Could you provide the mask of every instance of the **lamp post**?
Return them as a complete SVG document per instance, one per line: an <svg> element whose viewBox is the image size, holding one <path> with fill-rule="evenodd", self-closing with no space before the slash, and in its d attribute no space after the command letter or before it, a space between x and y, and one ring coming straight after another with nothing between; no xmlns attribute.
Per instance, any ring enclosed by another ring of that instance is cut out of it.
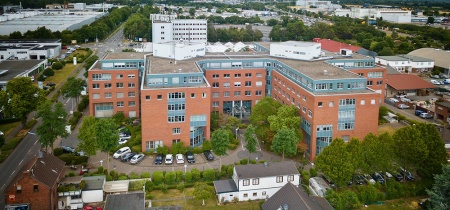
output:
<svg viewBox="0 0 450 210"><path fill-rule="evenodd" d="M236 138L238 141L238 134L239 128L234 129L236 130Z"/></svg>

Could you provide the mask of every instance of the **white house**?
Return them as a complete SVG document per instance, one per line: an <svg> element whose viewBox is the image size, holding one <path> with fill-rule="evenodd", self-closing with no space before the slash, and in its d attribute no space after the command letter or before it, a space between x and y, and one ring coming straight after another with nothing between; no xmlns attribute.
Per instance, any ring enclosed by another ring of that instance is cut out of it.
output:
<svg viewBox="0 0 450 210"><path fill-rule="evenodd" d="M201 19L174 19L174 17L169 15L160 15L156 17L153 17L152 24L152 43L159 43L166 42L170 41L187 40L191 42L196 42L207 43L207 20Z"/></svg>
<svg viewBox="0 0 450 210"><path fill-rule="evenodd" d="M174 41L159 43L153 43L153 56L166 58L178 60L184 60L201 56L205 56L205 47L206 49L205 43L191 42L187 41L183 41Z"/></svg>
<svg viewBox="0 0 450 210"><path fill-rule="evenodd" d="M106 177L104 176L93 176L89 177L82 177L85 182L85 186L82 192L82 201L85 203L103 202L103 191L106 179Z"/></svg>
<svg viewBox="0 0 450 210"><path fill-rule="evenodd" d="M433 60L417 56L409 55L400 55L396 56L376 56L374 61L378 64L386 66L388 65L400 72L404 72L407 70L410 72L422 72L432 70L434 66L434 62Z"/></svg>
<svg viewBox="0 0 450 210"><path fill-rule="evenodd" d="M273 195L287 183L291 183L296 186L298 186L300 181L300 175L293 161L286 161L282 162L274 162L262 164L236 165L234 168L232 179L214 181L214 185L219 202L232 201L237 199L238 201L257 200L269 198Z"/></svg>
<svg viewBox="0 0 450 210"><path fill-rule="evenodd" d="M270 56L277 57L293 59L302 60L311 60L315 58L319 58L321 54L321 43L313 42L290 41L286 41L288 42L274 43L270 44Z"/></svg>

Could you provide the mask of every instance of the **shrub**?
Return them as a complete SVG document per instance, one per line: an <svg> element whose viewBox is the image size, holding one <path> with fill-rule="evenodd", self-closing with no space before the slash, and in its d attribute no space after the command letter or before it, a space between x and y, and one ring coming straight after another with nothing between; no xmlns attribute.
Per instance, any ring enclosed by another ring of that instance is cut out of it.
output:
<svg viewBox="0 0 450 210"><path fill-rule="evenodd" d="M31 119L25 123L25 128L28 129L32 128L36 123L38 121L35 119Z"/></svg>
<svg viewBox="0 0 450 210"><path fill-rule="evenodd" d="M312 177L316 177L317 176L317 172L315 168L310 168L309 172L311 176Z"/></svg>
<svg viewBox="0 0 450 210"><path fill-rule="evenodd" d="M131 191L133 191L142 190L145 183L145 181L144 180L140 180L138 181L131 181L129 182L129 186L128 190Z"/></svg>
<svg viewBox="0 0 450 210"><path fill-rule="evenodd" d="M99 166L97 170L98 175L99 174L103 174L104 172L104 167L103 166Z"/></svg>
<svg viewBox="0 0 450 210"><path fill-rule="evenodd" d="M59 70L63 68L65 66L60 62L56 62L52 64L52 69L57 70Z"/></svg>
<svg viewBox="0 0 450 210"><path fill-rule="evenodd" d="M301 172L302 182L305 183L309 183L309 180L310 176L308 171L305 170Z"/></svg>
<svg viewBox="0 0 450 210"><path fill-rule="evenodd" d="M48 68L43 71L43 75L47 76L48 77L53 76L54 75L54 71L50 68Z"/></svg>
<svg viewBox="0 0 450 210"><path fill-rule="evenodd" d="M148 179L145 183L145 188L146 192L150 192L153 191L153 190L155 186L154 182L153 182L149 180Z"/></svg>
<svg viewBox="0 0 450 210"><path fill-rule="evenodd" d="M181 191L182 193L184 191L185 187L185 186L184 182L182 182L177 185L177 189Z"/></svg>
<svg viewBox="0 0 450 210"><path fill-rule="evenodd" d="M63 150L60 148L55 148L53 151L54 156L59 156L63 154Z"/></svg>
<svg viewBox="0 0 450 210"><path fill-rule="evenodd" d="M257 161L255 160L251 160L250 163L253 164L257 164Z"/></svg>
<svg viewBox="0 0 450 210"><path fill-rule="evenodd" d="M168 186L165 184L163 183L159 186L161 187L161 191L164 193L166 193L168 189Z"/></svg>
<svg viewBox="0 0 450 210"><path fill-rule="evenodd" d="M183 172L181 171L176 171L176 182L179 183L182 181L183 176Z"/></svg>
<svg viewBox="0 0 450 210"><path fill-rule="evenodd" d="M228 167L227 172L227 173L230 178L233 174L234 168L232 165Z"/></svg>
<svg viewBox="0 0 450 210"><path fill-rule="evenodd" d="M235 150L238 146L239 145L230 143L228 146L228 149L231 150Z"/></svg>
<svg viewBox="0 0 450 210"><path fill-rule="evenodd" d="M40 81L45 81L46 78L42 73L38 78L37 80Z"/></svg>
<svg viewBox="0 0 450 210"><path fill-rule="evenodd" d="M82 116L82 113L75 111L74 113L73 111L73 116L79 118Z"/></svg>
<svg viewBox="0 0 450 210"><path fill-rule="evenodd" d="M204 171L203 172L203 179L206 181L214 181L216 177L214 176L216 176L215 171L214 169L208 169Z"/></svg>
<svg viewBox="0 0 450 210"><path fill-rule="evenodd" d="M142 178L144 179L149 178L151 177L149 172L142 172L141 177Z"/></svg>
<svg viewBox="0 0 450 210"><path fill-rule="evenodd" d="M175 184L176 176L175 172L171 171L169 173L168 171L165 175L165 183L169 185L173 184L174 182Z"/></svg>
<svg viewBox="0 0 450 210"><path fill-rule="evenodd" d="M129 176L130 179L139 179L140 177L139 176L136 172L132 172Z"/></svg>
<svg viewBox="0 0 450 210"><path fill-rule="evenodd" d="M358 192L359 199L362 203L369 204L370 204L383 199L383 194L377 189L372 185L365 185L367 186L362 186L358 188L359 194Z"/></svg>
<svg viewBox="0 0 450 210"><path fill-rule="evenodd" d="M205 140L204 142L203 140L202 149L205 150L211 150L212 146L211 148L211 142L209 140Z"/></svg>
<svg viewBox="0 0 450 210"><path fill-rule="evenodd" d="M245 165L248 164L248 159L244 158L245 159L241 159L240 162L241 165Z"/></svg>
<svg viewBox="0 0 450 210"><path fill-rule="evenodd" d="M118 178L118 180L128 180L128 176L124 175L120 175Z"/></svg>
<svg viewBox="0 0 450 210"><path fill-rule="evenodd" d="M192 152L195 154L198 154L203 153L203 148L197 147L195 147Z"/></svg>
<svg viewBox="0 0 450 210"><path fill-rule="evenodd" d="M192 173L190 172L186 172L185 177L184 178L185 182L190 183L192 182Z"/></svg>
<svg viewBox="0 0 450 210"><path fill-rule="evenodd" d="M112 170L110 173L110 174L112 178L112 180L118 180L119 175L116 171Z"/></svg>
<svg viewBox="0 0 450 210"><path fill-rule="evenodd" d="M159 185L163 183L163 179L164 177L162 172L160 171L157 171L153 172L152 177L152 181L156 184L154 185Z"/></svg>
<svg viewBox="0 0 450 210"><path fill-rule="evenodd" d="M195 182L199 180L200 178L200 172L199 170L194 168L194 169L191 170L192 177L192 181Z"/></svg>
<svg viewBox="0 0 450 210"><path fill-rule="evenodd" d="M386 195L386 199L391 200L391 199L395 199L403 197L406 195L405 188L403 183L395 182L386 182L385 189Z"/></svg>

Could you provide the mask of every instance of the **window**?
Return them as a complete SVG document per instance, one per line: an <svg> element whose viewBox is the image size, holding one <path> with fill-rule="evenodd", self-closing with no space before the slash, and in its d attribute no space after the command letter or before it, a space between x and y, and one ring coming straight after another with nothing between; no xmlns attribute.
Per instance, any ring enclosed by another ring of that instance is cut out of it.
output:
<svg viewBox="0 0 450 210"><path fill-rule="evenodd" d="M318 102L318 107L323 107L323 103L322 102Z"/></svg>
<svg viewBox="0 0 450 210"><path fill-rule="evenodd" d="M245 91L245 96L251 96L251 91Z"/></svg>
<svg viewBox="0 0 450 210"><path fill-rule="evenodd" d="M276 182L279 183L283 182L283 176L277 176L276 178Z"/></svg>
<svg viewBox="0 0 450 210"><path fill-rule="evenodd" d="M365 105L365 100L361 100L360 103L360 105Z"/></svg>
<svg viewBox="0 0 450 210"><path fill-rule="evenodd" d="M157 99L160 100L162 100L162 95L157 95Z"/></svg>
<svg viewBox="0 0 450 210"><path fill-rule="evenodd" d="M244 198L247 198L248 196L247 192L246 194L245 192L243 195Z"/></svg>
<svg viewBox="0 0 450 210"><path fill-rule="evenodd" d="M124 93L122 92L117 92L116 94L116 98L123 98L124 97Z"/></svg>
<svg viewBox="0 0 450 210"><path fill-rule="evenodd" d="M306 101L306 96L303 96L303 100Z"/></svg>
<svg viewBox="0 0 450 210"><path fill-rule="evenodd" d="M206 98L206 93L202 93L202 98Z"/></svg>
<svg viewBox="0 0 450 210"><path fill-rule="evenodd" d="M262 73L256 73L256 77L262 77Z"/></svg>
<svg viewBox="0 0 450 210"><path fill-rule="evenodd" d="M179 139L173 139L172 141L172 145L176 144L182 141Z"/></svg>
<svg viewBox="0 0 450 210"><path fill-rule="evenodd" d="M129 84L128 82L128 88L134 88L135 87L135 83L130 82Z"/></svg>
<svg viewBox="0 0 450 210"><path fill-rule="evenodd" d="M131 74L127 76L129 77L127 78L135 78L135 74Z"/></svg>
<svg viewBox="0 0 450 210"><path fill-rule="evenodd" d="M212 104L212 107L219 107L219 102L218 101L214 101Z"/></svg>
<svg viewBox="0 0 450 210"><path fill-rule="evenodd" d="M253 192L253 197L256 197L257 195L256 191L254 194Z"/></svg>
<svg viewBox="0 0 450 210"><path fill-rule="evenodd" d="M94 95L93 93L93 99L100 99L100 94L99 93L95 93Z"/></svg>
<svg viewBox="0 0 450 210"><path fill-rule="evenodd" d="M230 74L224 74L224 78L230 78Z"/></svg>
<svg viewBox="0 0 450 210"><path fill-rule="evenodd" d="M129 107L134 107L136 105L135 101L129 101L128 104Z"/></svg>
<svg viewBox="0 0 450 210"><path fill-rule="evenodd" d="M218 88L219 86L219 82L213 82L212 87L214 88Z"/></svg>
<svg viewBox="0 0 450 210"><path fill-rule="evenodd" d="M343 89L343 83L337 83L337 89Z"/></svg>
<svg viewBox="0 0 450 210"><path fill-rule="evenodd" d="M98 84L92 84L93 89L99 89L100 87L100 85Z"/></svg>
<svg viewBox="0 0 450 210"><path fill-rule="evenodd" d="M375 104L375 99L372 99L371 102L372 105Z"/></svg>
<svg viewBox="0 0 450 210"><path fill-rule="evenodd" d="M123 78L123 74L118 74L117 73L116 78L119 79Z"/></svg>
<svg viewBox="0 0 450 210"><path fill-rule="evenodd" d="M150 96L148 95L146 95L145 98L146 100L150 100Z"/></svg>
<svg viewBox="0 0 450 210"><path fill-rule="evenodd" d="M254 178L256 179L252 179L252 185L259 185L259 178Z"/></svg>
<svg viewBox="0 0 450 210"><path fill-rule="evenodd" d="M382 78L383 74L382 76L382 72L369 72L368 74L368 78Z"/></svg>
<svg viewBox="0 0 450 210"><path fill-rule="evenodd" d="M219 74L214 74L213 73L212 78L219 78Z"/></svg>
<svg viewBox="0 0 450 210"><path fill-rule="evenodd" d="M354 105L356 104L356 100L354 99L340 99L339 101L339 105L344 105L342 106L349 105Z"/></svg>
<svg viewBox="0 0 450 210"><path fill-rule="evenodd" d="M112 87L112 84L110 83L106 83L105 82L104 87L107 89Z"/></svg>
<svg viewBox="0 0 450 210"><path fill-rule="evenodd" d="M38 184L34 184L33 186L34 192L40 191L39 190L39 185Z"/></svg>
<svg viewBox="0 0 450 210"><path fill-rule="evenodd" d="M195 93L191 93L191 98L195 98Z"/></svg>
<svg viewBox="0 0 450 210"><path fill-rule="evenodd" d="M224 88L229 88L230 87L230 83L228 82L224 82L224 86L223 84Z"/></svg>
<svg viewBox="0 0 450 210"><path fill-rule="evenodd" d="M245 86L247 87L251 87L251 81L245 81Z"/></svg>
<svg viewBox="0 0 450 210"><path fill-rule="evenodd" d="M266 196L266 191L263 191L262 194L264 196Z"/></svg>
<svg viewBox="0 0 450 210"><path fill-rule="evenodd" d="M117 102L117 107L124 107L124 102Z"/></svg>
<svg viewBox="0 0 450 210"><path fill-rule="evenodd" d="M185 116L183 115L179 115L175 116L169 116L168 118L168 122L184 122L185 120Z"/></svg>
<svg viewBox="0 0 450 210"><path fill-rule="evenodd" d="M172 92L174 93L169 93L168 96L169 99L184 99L185 97L185 93L183 92Z"/></svg>
<svg viewBox="0 0 450 210"><path fill-rule="evenodd" d="M244 181L243 179L243 186L249 186L250 184L250 180L249 179L245 179Z"/></svg>
<svg viewBox="0 0 450 210"><path fill-rule="evenodd" d="M239 74L234 74L235 79L236 78L240 78L241 76L240 72Z"/></svg>
<svg viewBox="0 0 450 210"><path fill-rule="evenodd" d="M116 83L116 87L119 88L123 88L123 83Z"/></svg>
<svg viewBox="0 0 450 210"><path fill-rule="evenodd" d="M262 81L257 81L256 84L257 87L262 86Z"/></svg>
<svg viewBox="0 0 450 210"><path fill-rule="evenodd" d="M245 73L245 77L249 78L250 77L252 76L252 73Z"/></svg>
<svg viewBox="0 0 450 210"><path fill-rule="evenodd" d="M367 86L372 86L373 82L374 81L367 81Z"/></svg>
<svg viewBox="0 0 450 210"><path fill-rule="evenodd" d="M241 92L239 91L234 91L234 96L240 96L241 94Z"/></svg>
<svg viewBox="0 0 450 210"><path fill-rule="evenodd" d="M306 107L304 105L302 108L302 112L305 113L306 113Z"/></svg>
<svg viewBox="0 0 450 210"><path fill-rule="evenodd" d="M172 128L172 134L180 134L181 132L181 128Z"/></svg>
<svg viewBox="0 0 450 210"><path fill-rule="evenodd" d="M212 95L213 98L218 98L219 96L219 92L213 92Z"/></svg>
<svg viewBox="0 0 450 210"><path fill-rule="evenodd" d="M293 182L294 180L294 175L289 175L288 178L287 182L288 181L289 182Z"/></svg>
<svg viewBox="0 0 450 210"><path fill-rule="evenodd" d="M240 87L241 86L241 82L234 82L234 87Z"/></svg>
<svg viewBox="0 0 450 210"><path fill-rule="evenodd" d="M224 97L230 97L230 92L229 91L225 91L223 94Z"/></svg>
<svg viewBox="0 0 450 210"><path fill-rule="evenodd" d="M311 119L312 115L312 111L310 110L308 110L308 115Z"/></svg>
<svg viewBox="0 0 450 210"><path fill-rule="evenodd" d="M185 110L185 104L168 104L168 110L170 111Z"/></svg>
<svg viewBox="0 0 450 210"><path fill-rule="evenodd" d="M329 107L334 107L334 101L330 101L329 103Z"/></svg>
<svg viewBox="0 0 450 210"><path fill-rule="evenodd" d="M377 85L382 85L382 81L377 81Z"/></svg>
<svg viewBox="0 0 450 210"><path fill-rule="evenodd" d="M17 193L21 193L22 190L21 185L17 185L16 193L17 191Z"/></svg>
<svg viewBox="0 0 450 210"><path fill-rule="evenodd" d="M135 92L128 92L128 97L135 97Z"/></svg>
<svg viewBox="0 0 450 210"><path fill-rule="evenodd" d="M262 91L261 90L257 90L256 92L255 90L255 95L258 96L262 96Z"/></svg>
<svg viewBox="0 0 450 210"><path fill-rule="evenodd" d="M104 93L105 98L112 98L112 93L110 92L106 92L108 93Z"/></svg>

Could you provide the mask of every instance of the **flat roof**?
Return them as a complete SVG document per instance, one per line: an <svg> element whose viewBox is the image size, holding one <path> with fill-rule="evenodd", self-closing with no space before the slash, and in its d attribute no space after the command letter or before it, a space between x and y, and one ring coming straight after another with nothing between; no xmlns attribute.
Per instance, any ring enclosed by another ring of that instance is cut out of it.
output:
<svg viewBox="0 0 450 210"><path fill-rule="evenodd" d="M1 62L0 63L0 70L7 70L9 71L4 74L0 76L0 81L8 81L25 72L29 70L39 64L45 61L45 60L5 60Z"/></svg>
<svg viewBox="0 0 450 210"><path fill-rule="evenodd" d="M154 57L148 54L147 58L150 62L150 63L147 69L146 74L155 74L176 73L188 73L201 72L199 68L197 67L196 62L199 59L180 60L174 61L173 59ZM204 59L203 57L200 58Z"/></svg>
<svg viewBox="0 0 450 210"><path fill-rule="evenodd" d="M311 42L295 41L288 41L284 42L280 42L270 43L271 44L284 45L288 46L303 47L308 47L316 45L317 45L321 44L316 42Z"/></svg>
<svg viewBox="0 0 450 210"><path fill-rule="evenodd" d="M150 54L149 53L131 52L109 52L111 53L107 53L103 60L125 60L130 59L132 60L141 59L143 60L146 54Z"/></svg>
<svg viewBox="0 0 450 210"><path fill-rule="evenodd" d="M375 56L378 58L389 61L409 61L409 59L404 57L396 56Z"/></svg>
<svg viewBox="0 0 450 210"><path fill-rule="evenodd" d="M36 44L39 43L59 43L62 41L59 39L0 39L0 43L32 43Z"/></svg>

